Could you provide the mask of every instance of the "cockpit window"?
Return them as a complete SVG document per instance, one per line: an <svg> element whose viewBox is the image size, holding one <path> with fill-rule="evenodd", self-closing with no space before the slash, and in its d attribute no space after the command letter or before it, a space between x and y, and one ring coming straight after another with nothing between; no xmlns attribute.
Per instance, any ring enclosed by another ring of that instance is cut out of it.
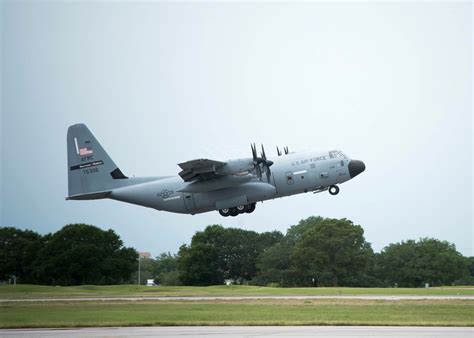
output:
<svg viewBox="0 0 474 338"><path fill-rule="evenodd" d="M341 151L337 150L334 150L329 152L329 157L332 159L347 159L346 155Z"/></svg>

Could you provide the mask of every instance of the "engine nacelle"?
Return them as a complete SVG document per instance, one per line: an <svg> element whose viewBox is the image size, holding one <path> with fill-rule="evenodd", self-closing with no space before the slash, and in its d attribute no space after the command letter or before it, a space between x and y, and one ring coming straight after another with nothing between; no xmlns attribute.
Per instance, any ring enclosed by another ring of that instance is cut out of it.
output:
<svg viewBox="0 0 474 338"><path fill-rule="evenodd" d="M239 159L226 161L225 165L219 168L218 167L217 173L225 174L230 175L236 175L241 174L243 175L253 170L254 168L253 160L250 158L246 158L242 159Z"/></svg>

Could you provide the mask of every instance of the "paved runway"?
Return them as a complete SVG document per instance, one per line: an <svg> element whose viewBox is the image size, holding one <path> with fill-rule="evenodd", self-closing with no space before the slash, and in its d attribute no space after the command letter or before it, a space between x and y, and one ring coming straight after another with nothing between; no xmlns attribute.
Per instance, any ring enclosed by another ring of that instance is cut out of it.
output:
<svg viewBox="0 0 474 338"><path fill-rule="evenodd" d="M42 298L18 299L0 299L0 302L43 302L66 301L108 301L112 300L127 301L156 300L154 301L205 301L222 300L226 301L233 300L246 300L269 299L278 299L282 300L289 299L348 299L371 300L391 300L395 301L400 300L423 300L427 299L434 300L474 300L474 296L464 296L460 295L444 296L429 295L425 296L419 295L398 295L394 296L382 295L313 295L288 295L286 296L195 296L154 296L132 297L86 297Z"/></svg>
<svg viewBox="0 0 474 338"><path fill-rule="evenodd" d="M204 327L133 327L119 328L115 327L105 328L61 329L32 329L0 330L0 337L125 337L148 337L152 336L169 337L219 337L223 336L234 337L299 337L303 336L322 337L439 337L473 338L474 334L474 328L446 327L388 327L334 326L279 326L251 327L247 326L219 327Z"/></svg>

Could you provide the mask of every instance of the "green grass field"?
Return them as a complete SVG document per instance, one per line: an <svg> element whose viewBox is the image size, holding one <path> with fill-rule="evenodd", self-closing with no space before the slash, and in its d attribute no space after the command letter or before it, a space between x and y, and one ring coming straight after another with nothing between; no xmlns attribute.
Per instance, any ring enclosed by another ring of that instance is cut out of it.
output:
<svg viewBox="0 0 474 338"><path fill-rule="evenodd" d="M130 302L117 301L51 302L6 303L0 304L0 327L5 328L38 327L62 327L180 325L406 325L429 326L474 326L474 301L464 300L437 301L431 300L407 301L315 300L293 300L289 301L273 300L257 300L259 301L193 302L150 301Z"/></svg>
<svg viewBox="0 0 474 338"><path fill-rule="evenodd" d="M474 287L450 287L423 289L397 288L279 288L248 286L172 287L151 287L131 285L58 287L30 285L1 285L0 290L0 298L6 302L0 303L0 328L43 327L133 326L156 325L425 325L448 326L474 326L474 299L464 300L459 299L451 300L428 299L424 300L396 300L304 299L214 300L187 301L179 300L153 301L149 300L131 301L80 301L25 302L17 303L8 301L8 299L105 297L148 296L247 296L292 295L460 295L474 296Z"/></svg>
<svg viewBox="0 0 474 338"><path fill-rule="evenodd" d="M444 287L424 289L422 288L281 288L250 286L220 286L198 287L179 287L163 286L153 287L130 285L98 286L86 285L65 287L30 285L0 285L0 299L29 298L60 297L71 297L114 296L120 297L127 296L224 296L277 295L465 295L470 295L474 296L474 287Z"/></svg>

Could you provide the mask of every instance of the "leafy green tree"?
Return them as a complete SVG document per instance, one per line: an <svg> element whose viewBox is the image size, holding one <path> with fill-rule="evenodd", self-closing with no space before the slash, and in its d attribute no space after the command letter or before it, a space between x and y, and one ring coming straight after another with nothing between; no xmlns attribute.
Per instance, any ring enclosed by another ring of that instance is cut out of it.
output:
<svg viewBox="0 0 474 338"><path fill-rule="evenodd" d="M260 255L257 264L258 272L252 282L252 284L263 285L278 285L282 287L289 287L302 285L307 284L310 279L305 272L297 269L292 263L291 257L293 252L294 247L285 241L282 241L269 248Z"/></svg>
<svg viewBox="0 0 474 338"><path fill-rule="evenodd" d="M366 268L368 260L373 254L370 244L365 241L362 227L354 224L350 221L346 219L326 219L312 218L302 222L304 228L308 228L297 237L292 259L296 267L312 276L321 284L326 284L330 283L334 286L337 286L346 279L359 273Z"/></svg>
<svg viewBox="0 0 474 338"><path fill-rule="evenodd" d="M28 230L22 230L11 227L0 227L0 280L7 280L15 276L18 282L25 283L31 283L35 281L35 277L33 272L34 268L34 264L33 263L37 253L42 244L42 236L35 232Z"/></svg>
<svg viewBox="0 0 474 338"><path fill-rule="evenodd" d="M138 254L133 248L123 247L123 243L119 236L111 229L105 231L95 226L83 224L69 224L54 234L46 236L44 247L39 252L35 262L38 281L47 284L71 285L86 284L114 284L129 280L131 274L136 270Z"/></svg>
<svg viewBox="0 0 474 338"><path fill-rule="evenodd" d="M178 270L174 270L176 271L165 272L160 274L155 281L157 283L161 285L170 286L177 286L182 285L179 272Z"/></svg>
<svg viewBox="0 0 474 338"><path fill-rule="evenodd" d="M263 252L271 247L276 244L282 241L284 238L283 234L279 231L273 230L275 231L259 233L258 237L259 251Z"/></svg>
<svg viewBox="0 0 474 338"><path fill-rule="evenodd" d="M285 239L291 244L296 244L301 238L304 233L309 230L313 228L319 224L324 221L324 218L319 216L311 216L307 218L299 221L299 223L290 227L287 232Z"/></svg>
<svg viewBox="0 0 474 338"><path fill-rule="evenodd" d="M353 287L385 287L388 285L381 280L380 280L376 274L376 256L378 255L372 252L368 257L367 263L365 267L359 270L355 273L348 275L343 278L342 282L344 286Z"/></svg>
<svg viewBox="0 0 474 338"><path fill-rule="evenodd" d="M155 272L155 276L156 276L155 280L158 284L165 285L180 285L179 274L177 269L178 261L178 256L173 254L169 253L163 253L156 257Z"/></svg>
<svg viewBox="0 0 474 338"><path fill-rule="evenodd" d="M465 257L466 264L468 268L468 273L464 276L454 282L454 284L459 285L474 285L474 257L470 256L472 257Z"/></svg>
<svg viewBox="0 0 474 338"><path fill-rule="evenodd" d="M345 224L353 233L362 230L356 225L354 230L352 223L346 220L333 220L312 216L289 228L285 237L277 244L271 247L260 256L258 262L258 273L252 282L258 285L277 284L281 286L300 286L329 285L334 283L334 271L330 271L326 265L315 262L314 254L321 259L325 257L330 262L328 257L330 248L317 241L313 237L328 231L330 225L336 221ZM381 284L373 275L374 257L369 244L361 236L360 240L362 244L362 264L353 268L349 266L344 271L338 271L337 275L339 284L350 286L370 286ZM345 236L341 229L332 230L334 234L331 239L331 244ZM340 252L335 258L340 259L343 253ZM351 248L347 246L342 249L346 252ZM347 255L352 255L352 251Z"/></svg>
<svg viewBox="0 0 474 338"><path fill-rule="evenodd" d="M180 282L184 285L195 285L199 286L206 285L214 285L223 284L224 280L223 271L219 269L218 260L219 256L218 249L210 244L195 243L190 246L182 245L179 250L178 268L180 272L179 276Z"/></svg>
<svg viewBox="0 0 474 338"><path fill-rule="evenodd" d="M391 285L395 284L406 287L419 287L427 283L431 285L447 285L452 283L456 280L469 274L468 264L466 259L457 251L454 245L446 241L441 241L429 238L424 238L417 242L413 240L403 241L399 243L391 244L385 248L377 258L378 271L379 277Z"/></svg>
<svg viewBox="0 0 474 338"><path fill-rule="evenodd" d="M278 232L272 232L260 234L253 231L233 228L224 228L219 225L210 225L204 231L196 233L193 237L190 246L182 246L179 253L178 267L181 273L183 284L200 285L222 284L225 279L232 279L238 282L248 281L255 276L257 269L256 264L258 256L266 249L280 240L284 236Z"/></svg>
<svg viewBox="0 0 474 338"><path fill-rule="evenodd" d="M177 266L178 262L177 263L178 256L173 254L173 255L169 252L167 253L162 253L158 256L156 258L156 267L157 273L169 272L177 270Z"/></svg>
<svg viewBox="0 0 474 338"><path fill-rule="evenodd" d="M468 267L469 271L469 275L472 277L474 277L474 257L472 256L470 257L466 257Z"/></svg>

